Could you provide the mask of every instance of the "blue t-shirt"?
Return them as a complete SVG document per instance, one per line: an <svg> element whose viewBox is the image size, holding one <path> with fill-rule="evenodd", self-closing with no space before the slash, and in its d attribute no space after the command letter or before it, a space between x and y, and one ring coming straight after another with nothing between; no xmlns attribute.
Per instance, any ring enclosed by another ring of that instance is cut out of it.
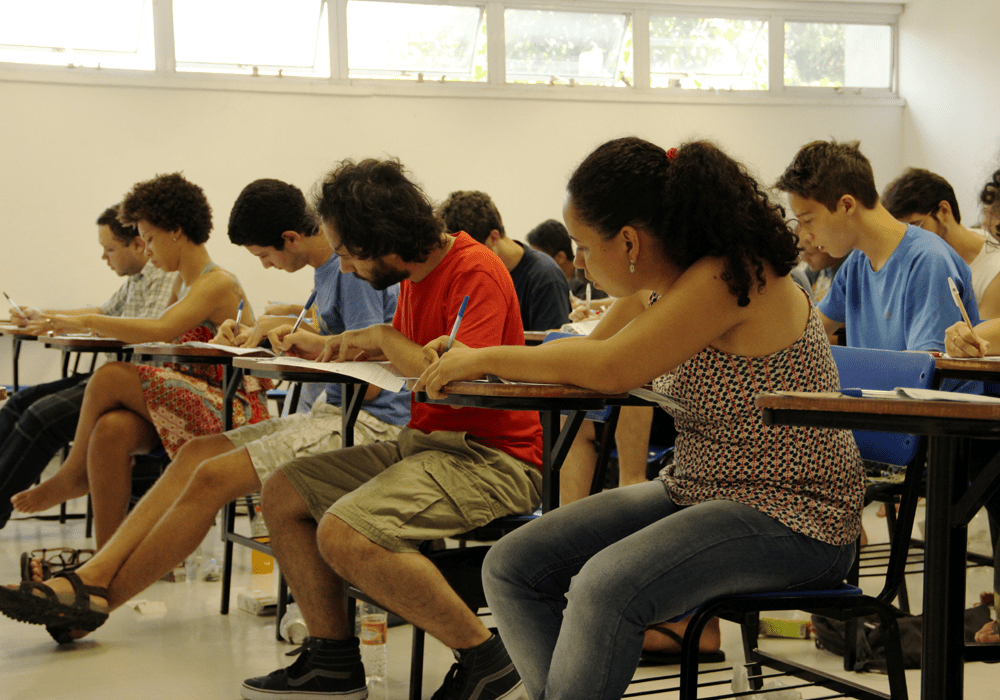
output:
<svg viewBox="0 0 1000 700"><path fill-rule="evenodd" d="M880 270L874 272L867 256L859 250L853 251L842 264L831 284L829 292L817 306L829 319L846 324L848 346L874 349L944 351L945 329L963 319L950 293L947 277L953 278L972 323L977 324L980 320L969 267L939 236L909 224L901 241ZM982 394L982 383L946 379L942 389Z"/></svg>
<svg viewBox="0 0 1000 700"><path fill-rule="evenodd" d="M391 323L397 304L399 289L397 284L383 291L377 291L369 284L353 275L341 273L339 256L332 254L329 259L314 271L315 305L321 333L325 335L336 335L348 330L356 330L383 323ZM373 401L365 402L364 409L383 422L398 425L406 425L409 421L410 391L392 392L384 390ZM326 385L327 403L339 406L341 399L340 384L331 383Z"/></svg>

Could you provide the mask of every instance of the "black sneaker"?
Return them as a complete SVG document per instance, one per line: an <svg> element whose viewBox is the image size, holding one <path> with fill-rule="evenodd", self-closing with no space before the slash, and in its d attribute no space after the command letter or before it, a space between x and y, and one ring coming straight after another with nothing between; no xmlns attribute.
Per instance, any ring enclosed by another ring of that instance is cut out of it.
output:
<svg viewBox="0 0 1000 700"><path fill-rule="evenodd" d="M462 651L452 650L458 662L451 667L442 686L432 695L432 700L510 700L527 697L520 678L503 644L495 630L491 630L494 634L489 640L474 648Z"/></svg>
<svg viewBox="0 0 1000 700"><path fill-rule="evenodd" d="M360 652L357 638L350 640L331 640L308 637L302 646L286 655L300 655L290 667L277 670L265 676L248 679L242 683L241 696L248 700L315 700L325 698L335 698L339 700L365 700L368 696L364 668L360 658Z"/></svg>

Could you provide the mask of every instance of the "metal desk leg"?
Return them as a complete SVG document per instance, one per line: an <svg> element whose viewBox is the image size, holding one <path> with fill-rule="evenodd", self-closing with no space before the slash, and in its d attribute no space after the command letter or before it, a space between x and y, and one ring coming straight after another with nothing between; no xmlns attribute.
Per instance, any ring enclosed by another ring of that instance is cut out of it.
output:
<svg viewBox="0 0 1000 700"><path fill-rule="evenodd" d="M22 340L18 337L14 337L12 343L13 394L20 390L19 380L19 357L21 349Z"/></svg>
<svg viewBox="0 0 1000 700"><path fill-rule="evenodd" d="M954 438L930 436L928 446L929 463L927 491L927 516L923 612L924 624L922 655L921 695L924 700L964 697L963 662L963 614L965 591L965 557L967 530L964 526L952 527L951 512L956 498L967 486L967 466L963 457L968 441Z"/></svg>

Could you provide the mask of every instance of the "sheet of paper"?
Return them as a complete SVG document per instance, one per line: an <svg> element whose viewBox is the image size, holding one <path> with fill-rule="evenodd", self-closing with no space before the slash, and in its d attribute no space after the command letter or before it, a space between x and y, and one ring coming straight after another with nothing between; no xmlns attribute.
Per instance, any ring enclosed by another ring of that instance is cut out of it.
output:
<svg viewBox="0 0 1000 700"><path fill-rule="evenodd" d="M597 325L601 319L591 319L589 320L567 323L560 327L560 331L570 333L576 333L582 335L589 335Z"/></svg>
<svg viewBox="0 0 1000 700"><path fill-rule="evenodd" d="M385 390L397 392L402 390L405 385L405 379L389 362L329 362L323 363L292 357L283 357L274 359L262 360L259 364L263 366L271 366L295 368L299 367L353 377L367 382Z"/></svg>
<svg viewBox="0 0 1000 700"><path fill-rule="evenodd" d="M682 406L666 396L645 388L639 388L629 392L629 394L636 397L659 405L669 411L680 412L684 410Z"/></svg>
<svg viewBox="0 0 1000 700"><path fill-rule="evenodd" d="M184 346L211 349L217 350L231 354L241 356L254 354L266 356L275 356L273 350L261 347L247 348L243 348L196 341L190 341L183 344Z"/></svg>

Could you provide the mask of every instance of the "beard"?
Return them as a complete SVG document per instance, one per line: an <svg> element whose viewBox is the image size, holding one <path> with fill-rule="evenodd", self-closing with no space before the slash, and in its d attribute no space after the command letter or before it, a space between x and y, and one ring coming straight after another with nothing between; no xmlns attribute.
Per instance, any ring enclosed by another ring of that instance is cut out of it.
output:
<svg viewBox="0 0 1000 700"><path fill-rule="evenodd" d="M370 278L363 277L356 272L352 273L357 277L366 281L377 291L382 291L408 278L410 274L408 270L393 267L383 260L376 260L373 264Z"/></svg>

